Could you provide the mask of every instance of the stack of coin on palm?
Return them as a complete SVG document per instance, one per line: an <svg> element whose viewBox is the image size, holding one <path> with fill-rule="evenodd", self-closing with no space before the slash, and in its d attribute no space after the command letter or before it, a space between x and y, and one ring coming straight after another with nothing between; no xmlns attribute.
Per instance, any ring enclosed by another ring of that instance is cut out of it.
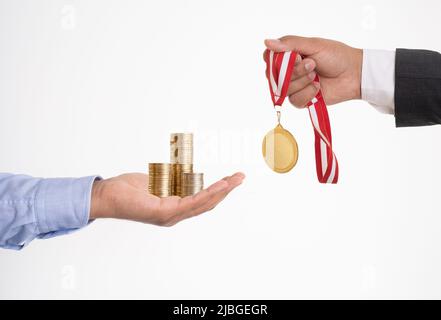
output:
<svg viewBox="0 0 441 320"><path fill-rule="evenodd" d="M167 197L171 195L171 187L170 189L171 183L171 165L168 163L149 163L149 192L159 197Z"/></svg>
<svg viewBox="0 0 441 320"><path fill-rule="evenodd" d="M184 196L192 195L198 192L203 189L203 173L183 173L182 178L182 182L181 195Z"/></svg>
<svg viewBox="0 0 441 320"><path fill-rule="evenodd" d="M170 137L170 164L162 164L162 168L159 164L149 164L149 192L160 197L172 195L183 197L195 194L203 189L203 173L193 173L193 134L189 133L173 133ZM167 169L168 167L168 181L166 181Z"/></svg>

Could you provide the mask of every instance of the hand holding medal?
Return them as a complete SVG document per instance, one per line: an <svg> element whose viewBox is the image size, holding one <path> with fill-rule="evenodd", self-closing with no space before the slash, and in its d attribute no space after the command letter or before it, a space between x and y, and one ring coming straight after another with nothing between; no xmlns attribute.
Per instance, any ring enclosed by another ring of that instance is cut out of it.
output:
<svg viewBox="0 0 441 320"><path fill-rule="evenodd" d="M315 98L308 103L308 108L315 135L316 168L318 179L321 183L337 183L338 179L338 165L337 160L332 150L332 140L331 131L327 109L320 89ZM280 111L277 111L278 121L278 125L263 138L262 151L265 160L269 167L276 172L281 173L289 172L296 165L298 157L298 148L296 140L290 132L282 127L280 123ZM291 77L298 54L292 51L284 52L274 52L270 50L266 50L264 56L267 67L266 72L270 89L271 97L275 108L282 105L286 97ZM315 82L319 83L319 78L316 74Z"/></svg>

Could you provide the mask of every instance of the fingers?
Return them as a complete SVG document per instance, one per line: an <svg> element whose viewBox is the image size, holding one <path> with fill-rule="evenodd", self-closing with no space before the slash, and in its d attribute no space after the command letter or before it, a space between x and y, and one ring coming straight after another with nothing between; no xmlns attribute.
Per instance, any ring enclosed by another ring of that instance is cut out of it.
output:
<svg viewBox="0 0 441 320"><path fill-rule="evenodd" d="M302 90L312 83L316 76L316 72L312 72L302 77L295 80L291 81L288 88L287 95L290 96Z"/></svg>
<svg viewBox="0 0 441 320"><path fill-rule="evenodd" d="M171 219L167 225L168 226L173 225L182 220L196 216L212 209L230 193L235 188L241 184L245 176L241 173L236 173L234 176L226 177L204 190L193 196L184 198L181 201L182 208L182 212L180 209L180 214ZM222 187L218 186L222 185Z"/></svg>
<svg viewBox="0 0 441 320"><path fill-rule="evenodd" d="M265 44L268 49L278 52L293 51L299 52L301 54L307 55L311 55L318 51L319 51L319 47L320 43L319 39L314 38L310 38L295 36L286 36L279 39L269 39L265 40Z"/></svg>
<svg viewBox="0 0 441 320"><path fill-rule="evenodd" d="M316 63L313 59L307 58L302 60L299 54L296 59L296 63L291 76L291 80L301 79L301 81L291 84L292 86L291 91L288 92L288 95L292 94L304 88L315 79L315 75L316 75L314 71L316 67ZM265 52L264 54L264 60L265 58ZM304 77L308 75L310 77Z"/></svg>
<svg viewBox="0 0 441 320"><path fill-rule="evenodd" d="M303 107L317 94L319 87L314 82L316 76L316 72L314 71L316 64L314 60L307 58L296 63L292 76L292 80L288 88L287 94L290 98L291 103L298 107Z"/></svg>
<svg viewBox="0 0 441 320"><path fill-rule="evenodd" d="M178 207L178 211L180 216L186 215L196 209L204 205L205 204L216 195L228 189L228 182L224 180L220 180L209 187L199 192L195 195L187 197L181 199Z"/></svg>
<svg viewBox="0 0 441 320"><path fill-rule="evenodd" d="M193 212L189 215L184 218L187 218L193 216L195 216L202 213L213 209L220 202L234 189L241 184L245 176L241 173L236 173L236 174L230 177L226 178L226 180L229 186L228 187L224 192L221 192L216 195L209 201L204 205L198 208Z"/></svg>
<svg viewBox="0 0 441 320"><path fill-rule="evenodd" d="M308 85L304 88L297 92L289 96L289 101L295 106L301 108L306 106L317 94L320 88L320 84L317 82L312 82L312 83Z"/></svg>
<svg viewBox="0 0 441 320"><path fill-rule="evenodd" d="M316 67L316 64L314 60L307 58L295 64L291 79L294 80L302 77L314 71Z"/></svg>

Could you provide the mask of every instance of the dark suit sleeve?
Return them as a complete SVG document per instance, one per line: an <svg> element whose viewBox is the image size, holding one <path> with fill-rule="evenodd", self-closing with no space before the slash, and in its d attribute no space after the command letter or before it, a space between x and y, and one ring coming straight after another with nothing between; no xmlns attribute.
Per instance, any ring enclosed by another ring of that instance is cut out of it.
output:
<svg viewBox="0 0 441 320"><path fill-rule="evenodd" d="M418 126L441 124L441 54L437 52L422 50L397 49L396 53L395 76L395 118L397 127Z"/></svg>

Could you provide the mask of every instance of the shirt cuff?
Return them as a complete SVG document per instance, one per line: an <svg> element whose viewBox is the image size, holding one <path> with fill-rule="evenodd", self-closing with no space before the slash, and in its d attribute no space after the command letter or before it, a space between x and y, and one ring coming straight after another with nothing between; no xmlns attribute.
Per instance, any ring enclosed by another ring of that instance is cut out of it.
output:
<svg viewBox="0 0 441 320"><path fill-rule="evenodd" d="M98 175L80 178L59 178L45 179L41 180L35 199L35 213L38 231L38 238L48 238L68 233L88 225L89 219L92 187L94 180L101 179Z"/></svg>
<svg viewBox="0 0 441 320"><path fill-rule="evenodd" d="M395 51L363 49L363 55L362 78L361 89L362 99L366 101L376 108L380 112L388 114L394 114L394 101L395 79Z"/></svg>

